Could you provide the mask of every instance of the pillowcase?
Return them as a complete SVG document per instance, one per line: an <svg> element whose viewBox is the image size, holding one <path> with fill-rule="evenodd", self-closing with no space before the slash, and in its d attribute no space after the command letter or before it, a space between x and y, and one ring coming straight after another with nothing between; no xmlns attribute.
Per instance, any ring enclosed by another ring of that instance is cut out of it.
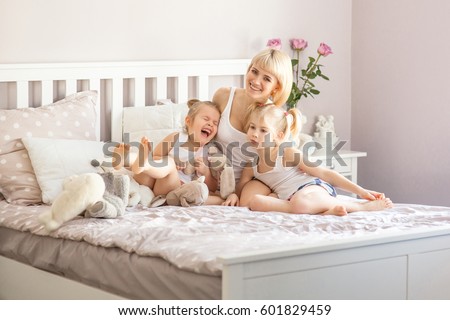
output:
<svg viewBox="0 0 450 320"><path fill-rule="evenodd" d="M103 142L84 140L55 139L26 137L21 140L25 146L32 164L36 178L42 193L42 201L47 204L51 204L56 197L62 190L63 179L74 174L79 174L98 171L91 164L91 160L95 159L100 160L104 158L103 153Z"/></svg>
<svg viewBox="0 0 450 320"><path fill-rule="evenodd" d="M8 202L21 205L36 204L42 202L40 189L27 152L20 138L27 137L40 137L74 139L96 140L95 124L96 120L95 106L97 98L97 91L84 91L69 96L64 99L46 106L35 108L25 108L9 110L0 110L0 191Z"/></svg>
<svg viewBox="0 0 450 320"><path fill-rule="evenodd" d="M147 136L154 146L155 146L169 134L182 129L184 126L186 116L188 112L188 107L186 102L181 104L172 104L141 107L130 107L124 108L123 117L123 123L124 141L128 143L131 142L139 142L143 136Z"/></svg>

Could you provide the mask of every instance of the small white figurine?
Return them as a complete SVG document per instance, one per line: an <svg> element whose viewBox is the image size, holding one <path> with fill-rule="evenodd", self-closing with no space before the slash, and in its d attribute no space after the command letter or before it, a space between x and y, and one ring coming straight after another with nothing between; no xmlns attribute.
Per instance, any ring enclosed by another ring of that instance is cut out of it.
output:
<svg viewBox="0 0 450 320"><path fill-rule="evenodd" d="M334 116L330 115L326 116L320 114L316 123L315 122L316 129L314 133L314 141L320 144L317 150L322 150L326 148L327 139L331 139L331 146L334 147L339 140L335 132L334 121Z"/></svg>

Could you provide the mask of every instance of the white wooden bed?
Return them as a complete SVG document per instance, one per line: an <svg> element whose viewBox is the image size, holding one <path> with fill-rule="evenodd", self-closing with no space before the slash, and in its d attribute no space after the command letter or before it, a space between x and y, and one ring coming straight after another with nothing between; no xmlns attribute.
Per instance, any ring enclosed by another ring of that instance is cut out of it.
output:
<svg viewBox="0 0 450 320"><path fill-rule="evenodd" d="M441 223L435 225L401 228L397 226L388 232L364 233L354 237L334 237L302 243L241 252L223 253L217 257L222 266L221 283L221 299L450 299L450 208L435 208L430 206L404 205L399 208L404 216L411 210L422 217L433 213ZM103 140L122 141L122 116L124 107L155 105L158 100L170 99L174 102L183 102L190 98L210 99L216 88L229 85L242 86L249 59L233 60L175 61L41 64L14 64L0 65L0 109L45 105L77 91L88 90L98 90L100 99L99 109L101 113L96 128L99 137ZM0 250L0 299L118 299L122 296L98 289L31 266L2 255Z"/></svg>

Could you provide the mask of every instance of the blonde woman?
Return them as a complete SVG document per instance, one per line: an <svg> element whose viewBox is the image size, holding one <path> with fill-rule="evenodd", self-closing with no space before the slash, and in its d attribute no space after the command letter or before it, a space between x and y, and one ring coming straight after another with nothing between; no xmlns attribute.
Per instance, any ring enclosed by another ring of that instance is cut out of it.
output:
<svg viewBox="0 0 450 320"><path fill-rule="evenodd" d="M228 158L231 159L238 188L236 192L240 195L240 199L235 198L226 204L247 206L251 195L255 193L266 195L271 193L271 189L259 181L253 180L244 185L238 183L240 178L243 166L250 159L245 147L247 142L245 131L246 118L253 108L271 103L278 107L282 107L288 99L291 90L293 79L291 59L287 54L279 50L267 48L255 55L250 64L246 75L244 88L234 88L226 87L218 89L214 95L213 100L219 107L221 116L216 139L222 146Z"/></svg>

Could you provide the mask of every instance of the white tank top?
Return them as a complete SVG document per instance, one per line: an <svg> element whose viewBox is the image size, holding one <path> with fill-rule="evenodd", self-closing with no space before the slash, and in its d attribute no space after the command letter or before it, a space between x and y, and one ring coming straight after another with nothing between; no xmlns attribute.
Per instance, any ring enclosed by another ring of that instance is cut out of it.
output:
<svg viewBox="0 0 450 320"><path fill-rule="evenodd" d="M188 135L184 132L180 132L178 138L175 142L174 147L169 151L169 155L174 159L176 163L183 162L188 162L190 161L193 166L192 160L197 157L203 157L203 147L199 147L197 151L192 151L187 148L181 146L188 141ZM193 177L195 176L195 172L191 174L185 174L182 170L178 170L178 174L181 181L185 183L192 181Z"/></svg>
<svg viewBox="0 0 450 320"><path fill-rule="evenodd" d="M272 189L273 192L277 194L279 198L284 200L288 199L291 195L297 191L299 187L314 180L316 178L300 171L297 167L285 167L283 164L283 157L278 156L275 162L275 165L273 169L267 172L263 173L259 173L257 169L257 165L253 165L253 169L254 177L263 182Z"/></svg>
<svg viewBox="0 0 450 320"><path fill-rule="evenodd" d="M250 144L248 142L246 134L234 128L230 121L231 108L236 89L234 86L230 92L229 98L226 106L221 115L216 137L216 141L221 145L223 152L231 162L234 172L236 184L239 181L243 168L247 162L252 161L256 155L254 149L250 148Z"/></svg>

